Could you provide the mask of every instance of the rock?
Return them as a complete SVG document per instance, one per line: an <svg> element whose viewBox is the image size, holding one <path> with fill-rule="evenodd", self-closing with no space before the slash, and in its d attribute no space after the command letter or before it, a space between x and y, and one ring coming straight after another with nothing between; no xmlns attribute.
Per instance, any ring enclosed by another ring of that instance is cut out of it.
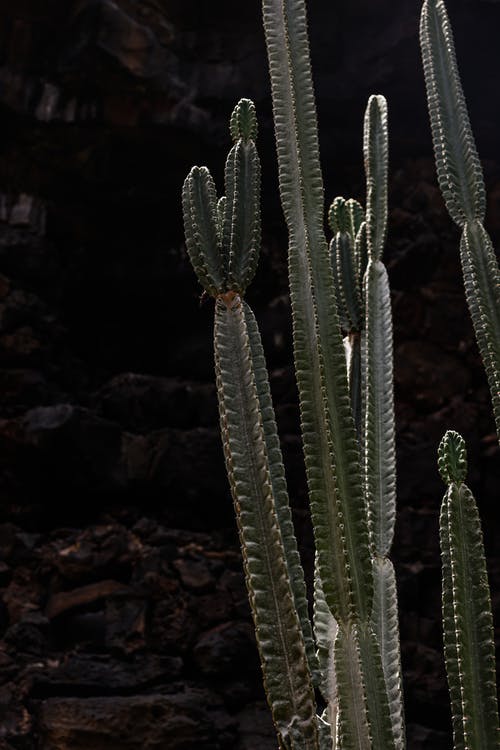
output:
<svg viewBox="0 0 500 750"><path fill-rule="evenodd" d="M221 444L218 431L198 428L191 430L166 429L150 433L146 436L124 435L123 455L129 481L135 486L146 489L154 496L161 497L163 505L167 497L169 514L172 525L179 526L187 525L192 528L222 525L222 519L233 518L233 513L228 494L227 476L225 471ZM191 468L195 455L198 468L197 474L193 475ZM179 496L183 497L183 503L176 501Z"/></svg>
<svg viewBox="0 0 500 750"><path fill-rule="evenodd" d="M113 596L106 603L106 644L111 651L129 654L145 648L146 644L146 627L147 605L143 598L133 598L128 595Z"/></svg>
<svg viewBox="0 0 500 750"><path fill-rule="evenodd" d="M33 686L30 694L34 699L46 698L57 695L91 696L130 693L149 688L160 683L169 683L178 678L182 668L182 660L177 657L169 657L143 654L139 657L130 661L120 661L106 654L86 654L72 653L65 658L35 672L33 676Z"/></svg>
<svg viewBox="0 0 500 750"><path fill-rule="evenodd" d="M134 560L139 557L142 551L138 539L119 524L102 524L70 535L54 541L47 547L45 553L55 568L66 580L79 581L101 574L124 574L129 570Z"/></svg>
<svg viewBox="0 0 500 750"><path fill-rule="evenodd" d="M205 559L201 558L197 560L187 559L179 559L173 561L173 566L179 574L182 582L187 588L197 592L201 592L209 590L214 587L214 580L208 569Z"/></svg>
<svg viewBox="0 0 500 750"><path fill-rule="evenodd" d="M185 654L191 648L199 629L195 617L196 610L193 603L184 592L179 590L175 593L163 594L152 606L149 637L152 648L162 653L173 654Z"/></svg>
<svg viewBox="0 0 500 750"><path fill-rule="evenodd" d="M255 638L252 626L248 623L238 622L229 622L217 626L202 634L195 646L193 652L195 663L204 675L212 677L220 677L232 673L237 663L240 671L253 671L257 668L258 662Z"/></svg>
<svg viewBox="0 0 500 750"><path fill-rule="evenodd" d="M457 393L465 395L470 384L470 374L458 356L443 351L441 347L431 342L413 341L407 341L399 346L395 353L395 359L397 363L395 371L395 385L403 399L407 399L410 388L414 393L414 397L419 408L427 412L435 410Z"/></svg>
<svg viewBox="0 0 500 750"><path fill-rule="evenodd" d="M7 630L4 637L7 644L17 655L26 654L39 656L45 654L47 647L47 641L49 620L40 612L35 611L27 614L19 621L10 626Z"/></svg>
<svg viewBox="0 0 500 750"><path fill-rule="evenodd" d="M121 455L121 431L117 425L97 417L87 410L67 404L56 405L31 409L22 417L0 423L0 441L3 445L6 456L16 455L16 461L23 463L32 491L44 494L49 487L52 498L56 494L55 487L66 494L70 491L77 493L102 492L113 487L117 489L123 487L124 477Z"/></svg>
<svg viewBox="0 0 500 750"><path fill-rule="evenodd" d="M40 710L41 749L46 750L86 750L90 747L94 750L110 750L115 747L121 750L136 750L140 747L146 750L160 750L167 747L171 750L191 750L195 747L202 747L210 750L229 749L234 739L231 723L221 706L216 703L211 695L205 691L187 691L176 695L163 695L155 694L144 696L84 698L51 698L42 702ZM218 713L219 728L214 724L214 716Z"/></svg>
<svg viewBox="0 0 500 750"><path fill-rule="evenodd" d="M218 416L215 387L212 383L206 384L187 382L178 378L163 378L130 373L125 373L115 377L101 388L93 397L93 403L101 416L119 423L125 430L135 433L145 433L167 427L172 427L186 429L199 426L212 427L218 423Z"/></svg>
<svg viewBox="0 0 500 750"><path fill-rule="evenodd" d="M67 611L79 607L83 607L110 596L119 593L127 592L128 588L123 584L113 580L105 580L69 591L63 591L52 594L48 601L46 608L46 614L49 619L53 619L61 615Z"/></svg>
<svg viewBox="0 0 500 750"><path fill-rule="evenodd" d="M235 750L254 750L257 748L260 750L275 750L276 744L276 734L268 705L265 703L255 703L248 706L237 714L236 718L238 723L239 740Z"/></svg>

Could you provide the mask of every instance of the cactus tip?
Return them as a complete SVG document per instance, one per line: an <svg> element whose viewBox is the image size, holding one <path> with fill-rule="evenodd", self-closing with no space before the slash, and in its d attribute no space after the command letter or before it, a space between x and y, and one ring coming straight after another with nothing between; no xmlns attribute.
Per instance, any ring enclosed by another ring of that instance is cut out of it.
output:
<svg viewBox="0 0 500 750"><path fill-rule="evenodd" d="M241 99L235 107L230 118L230 131L233 141L235 142L242 138L244 141L255 140L257 135L257 120L255 106L251 100L247 99Z"/></svg>
<svg viewBox="0 0 500 750"><path fill-rule="evenodd" d="M345 199L342 197L336 197L332 203L328 212L328 221L331 229L334 234L341 232L348 232L350 227L350 219L347 205Z"/></svg>
<svg viewBox="0 0 500 750"><path fill-rule="evenodd" d="M467 470L467 456L465 442L459 433L449 430L445 434L441 441L438 451L438 467L443 480L447 484L454 483L462 483L465 478Z"/></svg>

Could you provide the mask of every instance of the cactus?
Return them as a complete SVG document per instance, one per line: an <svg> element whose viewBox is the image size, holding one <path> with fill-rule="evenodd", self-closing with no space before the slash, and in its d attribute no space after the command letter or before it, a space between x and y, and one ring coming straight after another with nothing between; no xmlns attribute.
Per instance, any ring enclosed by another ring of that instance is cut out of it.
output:
<svg viewBox="0 0 500 750"><path fill-rule="evenodd" d="M379 642L396 747L404 747L404 730L402 696L402 683L395 575L393 565L387 556L392 543L396 510L395 503L395 439L392 360L392 321L387 273L381 260L387 225L388 134L386 101L383 96L370 96L365 115L364 138L364 153L367 184L367 217L357 201L336 198L329 209L329 223L334 235L330 248L339 315L344 332L352 409L358 425L362 456L365 502L367 507L374 582L372 626Z"/></svg>
<svg viewBox="0 0 500 750"><path fill-rule="evenodd" d="M460 251L466 296L479 348L488 378L498 436L500 441L500 273L497 260L489 237L483 226L486 199L482 171L471 128L457 65L452 31L443 0L425 0L422 9L420 32L421 45L438 180L450 216L462 231Z"/></svg>
<svg viewBox="0 0 500 750"><path fill-rule="evenodd" d="M295 365L300 399L303 445L316 550L313 627L309 620L305 583L293 529L283 465L258 325L243 296L256 271L260 240L259 197L260 168L256 147L257 123L254 104L243 98L229 119L233 143L225 167L225 194L218 199L214 182L206 167L193 167L183 186L183 208L187 249L201 285L215 300L215 366L223 447L241 543L245 575L268 700L274 720L280 750L404 750L405 742L395 574L389 556L395 521L395 444L392 362L392 321L387 273L382 258L387 230L388 133L386 100L380 95L370 97L366 111L363 142L367 188L366 216L358 202L337 197L327 214L333 237L328 248L323 226L323 192L304 0L263 0L263 16L270 69L282 205L289 232L289 268L293 321ZM447 433L440 449L440 467L448 488L441 515L444 635L456 750L497 749L498 723L494 678L492 622L479 520L473 496L464 483L466 463L463 442L455 433ZM496 260L482 225L483 201L477 158L464 114L464 135L456 125L440 136L438 171L452 215L463 225L462 264L472 312L480 346L487 350L489 383L495 383L499 313L493 306L498 289ZM440 0L428 0L422 35L428 45L444 45L450 56L426 63L432 95L431 118L440 124L450 117L453 96L465 112L447 26L440 41L436 19L444 8ZM326 707L318 716L314 688L319 689ZM438 101L439 91L447 95L444 109ZM446 86L451 69L452 96Z"/></svg>
<svg viewBox="0 0 500 750"><path fill-rule="evenodd" d="M364 212L360 204L352 199L347 200L338 196L333 202L328 213L328 221L333 234L329 249L333 275L338 315L344 338L351 405L359 443L361 432L361 334L364 323L363 296L363 279L367 264L366 225L364 221Z"/></svg>
<svg viewBox="0 0 500 750"><path fill-rule="evenodd" d="M491 750L500 748L495 671L495 656L491 605L480 521L474 497L464 482L467 466L465 443L458 433L448 430L440 444L438 462L441 475L448 488L442 503L440 518L440 533L442 564L442 602L445 658L452 709L454 741L456 750Z"/></svg>
<svg viewBox="0 0 500 750"><path fill-rule="evenodd" d="M307 610L304 579L293 530L281 454L260 337L253 313L242 297L254 273L259 250L259 165L255 147L256 119L253 103L242 99L231 116L231 133L236 142L228 156L225 173L226 196L217 203L214 184L207 169L194 167L186 179L183 191L183 208L187 249L200 282L216 300L214 341L218 398L226 466L232 491L242 547L247 586L253 614L267 695L282 747L317 748L319 742L312 680L316 662Z"/></svg>

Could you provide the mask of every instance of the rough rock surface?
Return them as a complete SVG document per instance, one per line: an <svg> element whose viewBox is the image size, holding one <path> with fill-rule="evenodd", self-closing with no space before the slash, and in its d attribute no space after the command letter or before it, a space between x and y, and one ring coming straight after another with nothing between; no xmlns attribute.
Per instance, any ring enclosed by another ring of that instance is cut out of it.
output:
<svg viewBox="0 0 500 750"><path fill-rule="evenodd" d="M179 199L181 181L192 163L208 163L220 185L230 109L241 95L253 96L258 104L263 171L264 241L258 275L248 294L261 325L299 541L308 576L313 562L299 433L299 416L291 355L291 326L287 293L286 242L277 195L267 71L257 3L203 3L198 0L48 0L0 3L0 105L2 121L0 148L0 748L7 750L117 750L122 748L267 750L276 746L265 702L219 439L211 346L212 304L203 301L183 251ZM435 182L416 35L419 3L355 0L349 4L309 2L313 56L328 199L341 192L362 199L361 124L367 94L381 90L389 99L392 147L389 237L386 258L394 297L399 512L393 554L398 576L409 750L451 747L449 712L441 644L438 509L443 490L436 468L436 447L446 427L462 431L469 447L470 482L478 499L484 527L496 620L500 624L500 566L497 503L500 463L486 384L463 297L456 232L446 214ZM486 1L449 0L471 113L485 167L489 198L488 227L497 243L500 231L500 164L495 149L500 112L498 99L480 93L497 88L496 41L500 4Z"/></svg>

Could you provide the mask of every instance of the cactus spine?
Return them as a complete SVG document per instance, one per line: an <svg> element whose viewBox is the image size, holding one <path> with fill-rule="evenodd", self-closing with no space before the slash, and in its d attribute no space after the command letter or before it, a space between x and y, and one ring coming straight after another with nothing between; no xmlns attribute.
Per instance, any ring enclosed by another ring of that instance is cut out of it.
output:
<svg viewBox="0 0 500 750"><path fill-rule="evenodd" d="M500 747L495 671L495 656L491 605L480 521L474 497L464 482L467 466L465 443L458 433L449 430L441 442L438 454L438 462L441 475L448 488L442 503L440 519L440 533L442 564L442 602L445 656L453 719L454 742L456 750L494 750Z"/></svg>
<svg viewBox="0 0 500 750"><path fill-rule="evenodd" d="M466 296L474 327L476 337L488 378L498 435L500 440L500 273L497 260L489 237L483 226L486 202L483 175L471 128L457 65L452 31L443 0L425 0L422 10L420 32L421 45L438 180L449 214L462 231L460 250Z"/></svg>

